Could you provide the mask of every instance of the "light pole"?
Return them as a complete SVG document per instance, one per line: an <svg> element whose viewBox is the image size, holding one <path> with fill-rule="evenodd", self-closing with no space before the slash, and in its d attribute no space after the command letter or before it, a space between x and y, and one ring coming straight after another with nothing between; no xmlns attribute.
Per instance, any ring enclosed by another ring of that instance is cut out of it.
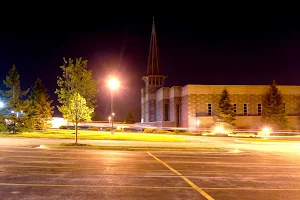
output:
<svg viewBox="0 0 300 200"><path fill-rule="evenodd" d="M115 114L113 110L113 92L117 90L119 87L120 83L118 79L114 77L112 79L111 77L108 81L108 86L111 92L111 134L115 133L114 132L113 127L114 118Z"/></svg>

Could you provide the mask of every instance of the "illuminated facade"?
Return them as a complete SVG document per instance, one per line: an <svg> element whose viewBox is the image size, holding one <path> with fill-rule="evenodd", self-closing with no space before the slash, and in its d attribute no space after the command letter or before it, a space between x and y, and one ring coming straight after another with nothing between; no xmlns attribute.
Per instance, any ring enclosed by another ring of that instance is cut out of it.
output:
<svg viewBox="0 0 300 200"><path fill-rule="evenodd" d="M200 122L200 128L208 128L212 126L214 122L214 114L218 107L219 99L223 89L228 89L231 101L235 108L237 128L260 128L264 125L261 124L262 106L263 95L268 91L270 85L193 85L189 84L185 86L164 87L164 81L167 77L161 74L156 37L155 26L153 22L151 41L148 63L147 75L142 78L145 82L145 86L141 91L141 122L146 125L160 127L174 127L197 128L197 121ZM298 129L298 119L300 108L300 86L278 86L284 98L285 106L289 121L289 128L294 129Z"/></svg>

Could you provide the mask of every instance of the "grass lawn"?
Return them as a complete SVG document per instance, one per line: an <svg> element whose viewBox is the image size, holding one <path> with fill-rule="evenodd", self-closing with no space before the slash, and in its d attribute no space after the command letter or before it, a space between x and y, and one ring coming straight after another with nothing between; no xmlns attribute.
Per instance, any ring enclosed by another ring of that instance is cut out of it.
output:
<svg viewBox="0 0 300 200"><path fill-rule="evenodd" d="M175 135L150 134L141 133L121 132L116 132L112 136L110 132L98 131L93 131L79 130L78 133L78 139L103 140L124 140L139 141L162 142L182 142L186 141L182 138L178 137ZM15 134L0 133L0 137L11 137L32 138L42 138L65 139L74 139L76 134L72 134L76 131L75 130L49 129L50 130L41 131L27 132Z"/></svg>
<svg viewBox="0 0 300 200"><path fill-rule="evenodd" d="M243 138L239 139L239 140L247 142L251 142L264 143L299 143L300 141L283 140L269 139L256 139L252 138L254 139L250 138Z"/></svg>

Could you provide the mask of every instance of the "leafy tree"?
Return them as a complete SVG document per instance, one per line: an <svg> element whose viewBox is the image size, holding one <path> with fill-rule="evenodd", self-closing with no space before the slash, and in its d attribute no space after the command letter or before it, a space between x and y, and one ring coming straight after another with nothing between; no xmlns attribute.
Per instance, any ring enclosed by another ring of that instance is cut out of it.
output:
<svg viewBox="0 0 300 200"><path fill-rule="evenodd" d="M73 123L75 126L75 143L77 143L78 127L78 123L84 121L90 121L91 119L91 115L93 114L94 110L93 108L89 108L87 105L87 103L84 97L83 97L78 93L76 93L70 96L69 104L68 105L64 105L58 108L63 115L63 117L69 121L73 122Z"/></svg>
<svg viewBox="0 0 300 200"><path fill-rule="evenodd" d="M131 110L127 110L129 111L127 112L125 121L127 124L131 124L134 123L134 120Z"/></svg>
<svg viewBox="0 0 300 200"><path fill-rule="evenodd" d="M92 77L92 70L87 70L88 60L84 60L81 58L76 58L75 61L70 58L67 61L64 57L64 65L60 67L63 71L62 76L58 77L57 84L59 88L54 92L58 95L58 100L60 104L66 106L70 103L69 101L70 97L77 93L85 99L88 107L92 108L96 108L96 102L95 97L97 92L96 81Z"/></svg>
<svg viewBox="0 0 300 200"><path fill-rule="evenodd" d="M52 117L54 107L50 105L52 104L53 100L50 100L50 96L47 91L47 90L42 83L41 79L37 79L34 85L31 90L30 97L29 95L30 104L29 109L30 107L29 113L32 123L35 126L32 128L40 129L44 129L49 127L49 125L48 121L52 119Z"/></svg>
<svg viewBox="0 0 300 200"><path fill-rule="evenodd" d="M222 123L229 128L231 128L235 127L235 122L234 124L235 118L234 108L233 105L231 103L229 96L228 90L226 89L225 88L222 92L219 103L219 107L216 112L215 116L218 122Z"/></svg>
<svg viewBox="0 0 300 200"><path fill-rule="evenodd" d="M22 100L22 96L23 98L29 91L29 89L22 91L20 85L20 76L17 70L15 65L13 65L13 66L9 71L7 75L5 80L3 82L7 90L1 91L1 93L6 99L6 105L5 112L7 116L8 112L10 115L6 117L13 122L13 131L15 134L16 130L16 124L19 124L19 127L23 129L24 128L26 127L26 122L28 122L24 119L27 117L27 113L29 102L28 100Z"/></svg>
<svg viewBox="0 0 300 200"><path fill-rule="evenodd" d="M278 128L282 129L287 128L288 123L287 116L285 110L283 97L280 91L277 86L277 84L275 80L273 80L267 93L264 98L262 108L262 118L264 123L271 126L273 128Z"/></svg>

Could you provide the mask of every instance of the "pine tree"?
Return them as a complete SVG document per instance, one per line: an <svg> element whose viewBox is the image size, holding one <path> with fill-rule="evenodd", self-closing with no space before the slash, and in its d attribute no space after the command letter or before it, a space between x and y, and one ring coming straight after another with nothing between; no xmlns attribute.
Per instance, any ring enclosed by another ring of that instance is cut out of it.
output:
<svg viewBox="0 0 300 200"><path fill-rule="evenodd" d="M17 131L20 131L28 128L26 127L27 123L27 118L29 102L28 100L22 100L22 97L26 96L29 91L29 89L22 91L20 85L20 76L17 70L15 65L13 65L12 69L10 69L7 75L5 80L3 82L7 90L1 91L1 94L6 98L5 100L5 104L6 106L4 112L6 116L7 119L12 120L13 124L12 128L14 133ZM16 124L19 124L17 128Z"/></svg>
<svg viewBox="0 0 300 200"><path fill-rule="evenodd" d="M277 86L277 84L275 80L273 80L267 93L264 98L263 102L262 113L262 119L265 124L270 126L274 129L282 129L287 128L288 124L287 115L285 111L284 102L283 96Z"/></svg>
<svg viewBox="0 0 300 200"><path fill-rule="evenodd" d="M5 91L1 91L1 92L6 99L6 105L8 109L13 110L16 112L19 112L27 106L25 105L21 98L26 95L29 91L29 89L22 91L20 87L20 76L17 70L15 65L13 65L12 69L10 69L6 78L3 82L6 87L9 89Z"/></svg>
<svg viewBox="0 0 300 200"><path fill-rule="evenodd" d="M125 121L127 124L131 124L134 123L134 120L131 110L129 109L126 115L126 117Z"/></svg>
<svg viewBox="0 0 300 200"><path fill-rule="evenodd" d="M60 112L64 115L62 116L69 121L73 122L73 123L75 126L75 143L77 143L78 127L78 123L84 121L90 121L91 119L91 115L93 114L94 110L93 108L89 108L85 99L78 93L76 93L70 96L70 100L68 105L63 105L60 107L59 108Z"/></svg>
<svg viewBox="0 0 300 200"><path fill-rule="evenodd" d="M232 128L235 127L235 122L234 124L235 118L234 108L233 105L231 103L229 96L228 90L226 89L225 88L222 92L219 103L219 107L216 112L215 116L216 118L218 123L221 123L228 128Z"/></svg>
<svg viewBox="0 0 300 200"><path fill-rule="evenodd" d="M30 101L30 117L34 126L34 128L39 129L43 129L48 128L50 124L47 122L52 119L52 116L54 107L50 105L54 101L50 100L50 96L47 91L47 90L42 83L41 79L37 79L32 89L29 97Z"/></svg>

